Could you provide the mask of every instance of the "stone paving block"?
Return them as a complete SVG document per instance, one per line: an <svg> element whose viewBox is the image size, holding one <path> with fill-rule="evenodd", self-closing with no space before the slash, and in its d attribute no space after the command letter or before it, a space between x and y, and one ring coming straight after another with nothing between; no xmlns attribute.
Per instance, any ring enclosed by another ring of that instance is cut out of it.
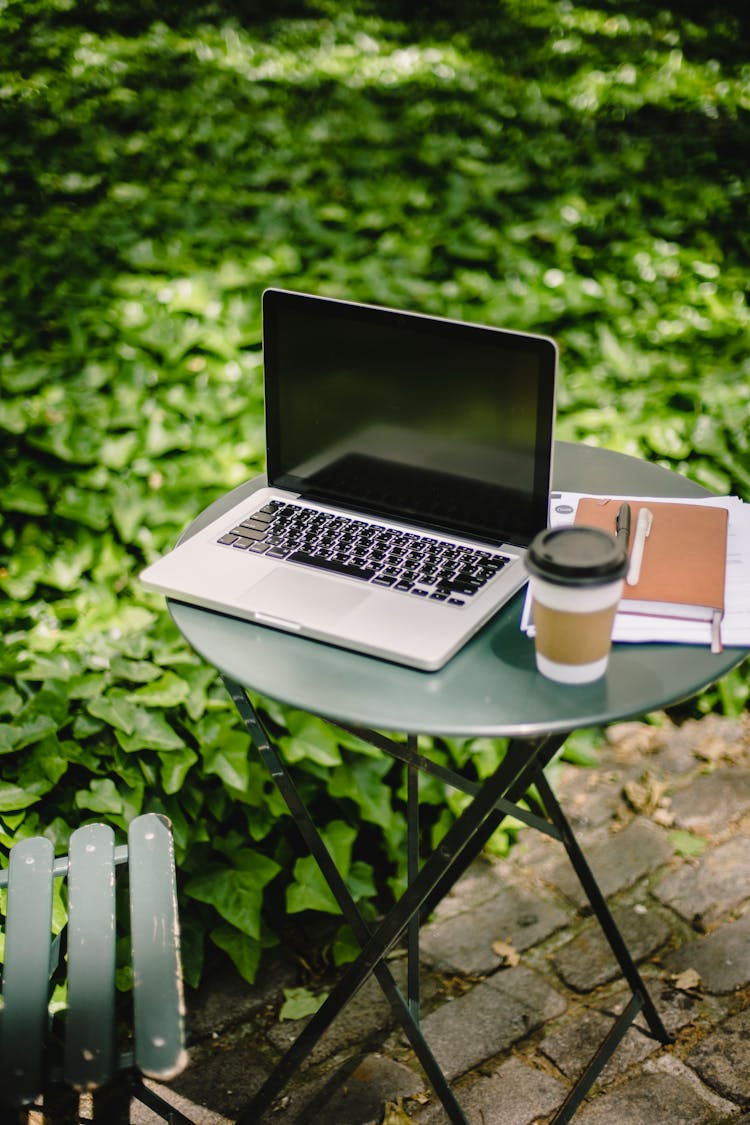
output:
<svg viewBox="0 0 750 1125"><path fill-rule="evenodd" d="M658 725L636 720L627 720L615 723L605 729L605 744L599 752L599 761L602 766L617 767L619 771L628 766L641 770L645 763L650 763L654 755L664 748L669 742L674 726L663 716L664 721Z"/></svg>
<svg viewBox="0 0 750 1125"><path fill-rule="evenodd" d="M565 983L578 992L587 992L621 975L620 968L597 920L591 917L577 936L561 947L552 959L558 972ZM611 912L633 960L637 962L655 953L666 941L670 934L668 926L655 912L638 903L635 907L620 907Z"/></svg>
<svg viewBox="0 0 750 1125"><path fill-rule="evenodd" d="M651 978L644 976L644 981L651 999L665 1028L670 1035L674 1035L680 1030L698 1019L704 1012L705 1005L701 997L695 993L677 989L670 981ZM600 1005L602 1010L615 1016L619 1016L631 999L631 992L625 988L618 990ZM634 1025L650 1035L646 1019L642 1012L636 1017Z"/></svg>
<svg viewBox="0 0 750 1125"><path fill-rule="evenodd" d="M710 714L700 719L691 719L673 728L668 741L678 742L692 753L696 760L704 762L709 761L715 762L724 758L736 762L747 761L750 748L750 727L747 714L735 719L714 714Z"/></svg>
<svg viewBox="0 0 750 1125"><path fill-rule="evenodd" d="M199 990L190 990L187 1017L188 1044L223 1031L250 1019L267 1004L276 1001L284 987L294 984L299 974L299 966L271 949L263 962L263 971L252 986L241 979L232 966L212 968L210 982L205 980Z"/></svg>
<svg viewBox="0 0 750 1125"><path fill-rule="evenodd" d="M371 1036L392 1026L395 1020L390 1004L375 977L371 975L345 1006L312 1051L310 1061L314 1064L348 1047L360 1045ZM307 1022L303 1020L281 1020L268 1030L268 1039L280 1051L285 1051L297 1037ZM405 994L407 969L405 957L390 959L387 963L398 986ZM436 981L427 974L421 974L420 979L421 1002L429 1001L437 991Z"/></svg>
<svg viewBox="0 0 750 1125"><path fill-rule="evenodd" d="M462 1074L509 1047L549 1019L559 1015L566 1007L566 1000L538 974L524 967L504 969L459 998L445 1003L422 1020L422 1030L436 1058L450 1080Z"/></svg>
<svg viewBox="0 0 750 1125"><path fill-rule="evenodd" d="M720 1098L700 1083L694 1074L671 1056L666 1055L654 1060L647 1060L637 1076L592 1100L580 1110L576 1118L576 1125L670 1125L717 1125L718 1121L736 1114L736 1107L732 1103Z"/></svg>
<svg viewBox="0 0 750 1125"><path fill-rule="evenodd" d="M642 816L634 820L620 832L606 835L599 841L583 846L583 851L603 894L607 898L630 886L671 859L674 853L665 831ZM580 908L587 902L583 889L566 855L563 851L554 863L542 871L543 877L552 883Z"/></svg>
<svg viewBox="0 0 750 1125"><path fill-rule="evenodd" d="M723 769L699 777L687 788L677 792L672 796L671 809L677 826L699 834L716 834L727 828L733 819L750 810L750 771L743 769Z"/></svg>
<svg viewBox="0 0 750 1125"><path fill-rule="evenodd" d="M684 1061L696 1070L701 1078L721 1095L745 1106L750 1105L750 1010L746 1009L725 1021L711 1034L694 1048Z"/></svg>
<svg viewBox="0 0 750 1125"><path fill-rule="evenodd" d="M669 906L687 921L695 925L712 922L750 898L750 838L741 835L708 851L693 863L684 863L677 869L664 875L651 890L662 903Z"/></svg>
<svg viewBox="0 0 750 1125"><path fill-rule="evenodd" d="M466 872L458 881L436 908L433 916L437 921L476 908L495 896L508 881L513 879L513 867L507 860L491 859L482 856L471 864Z"/></svg>
<svg viewBox="0 0 750 1125"><path fill-rule="evenodd" d="M170 1089L195 1106L203 1107L206 1116L199 1116L193 1111L185 1111L187 1116L201 1125L215 1125L210 1111L222 1111L221 1121L235 1121L248 1100L257 1092L270 1071L267 1060L240 1036L201 1043L190 1048L190 1062L188 1068L170 1084ZM154 1119L152 1114L148 1119L150 1125Z"/></svg>
<svg viewBox="0 0 750 1125"><path fill-rule="evenodd" d="M175 1093L173 1089L147 1079L146 1085L195 1125L236 1125L235 1120L207 1108L203 1105ZM129 1125L159 1125L160 1120L154 1112L140 1102L134 1102L130 1109ZM82 1095L79 1110L81 1122L92 1121L93 1105L88 1104L90 1096ZM31 1113L28 1120L41 1120L41 1115Z"/></svg>
<svg viewBox="0 0 750 1125"><path fill-rule="evenodd" d="M420 1094L425 1088L426 1083L422 1077L404 1065L379 1054L374 1054L364 1059L345 1079L341 1086L320 1111L306 1116L303 1125L365 1125L381 1121L385 1103Z"/></svg>
<svg viewBox="0 0 750 1125"><path fill-rule="evenodd" d="M566 924L569 917L545 895L521 890L511 886L496 887L494 896L472 910L430 923L422 931L420 943L422 960L440 971L470 975L487 975L502 966L503 959L493 951L493 943L499 940L521 952L538 943Z"/></svg>
<svg viewBox="0 0 750 1125"><path fill-rule="evenodd" d="M561 1081L544 1072L530 1067L517 1058L510 1058L502 1063L492 1077L481 1077L472 1083L463 1085L455 1091L462 1107L471 1125L530 1125L552 1113L563 1101L567 1089ZM415 1111L409 1109L410 1118L417 1125L445 1125L445 1113L441 1106L434 1103Z"/></svg>
<svg viewBox="0 0 750 1125"><path fill-rule="evenodd" d="M694 968L700 976L705 990L716 995L732 992L750 983L750 912L736 921L724 924L708 935L687 943L664 958L664 966L670 972L679 973L688 968Z"/></svg>
<svg viewBox="0 0 750 1125"><path fill-rule="evenodd" d="M566 1024L545 1037L538 1047L544 1055L553 1062L564 1075L574 1081L582 1074L615 1022L614 1018L595 1010L583 1010L573 1013ZM597 1082L607 1083L634 1063L642 1060L659 1049L661 1045L651 1037L643 1034L631 1026L602 1072Z"/></svg>
<svg viewBox="0 0 750 1125"><path fill-rule="evenodd" d="M556 787L557 796L566 816L577 835L581 832L610 822L615 814L622 800L622 780L618 777L613 778L604 770L583 770L577 767L566 766L560 782Z"/></svg>

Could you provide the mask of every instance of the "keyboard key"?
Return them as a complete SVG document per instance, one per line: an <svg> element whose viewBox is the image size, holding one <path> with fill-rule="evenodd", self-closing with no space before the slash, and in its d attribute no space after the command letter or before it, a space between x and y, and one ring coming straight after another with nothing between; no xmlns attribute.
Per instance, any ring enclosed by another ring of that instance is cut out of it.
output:
<svg viewBox="0 0 750 1125"><path fill-rule="evenodd" d="M219 539L220 543L270 558L283 559L386 587L458 606L463 605L511 560L487 550L465 547L417 533L381 527L361 520L307 508L301 505L273 499L258 511L248 513L241 523Z"/></svg>
<svg viewBox="0 0 750 1125"><path fill-rule="evenodd" d="M332 572L338 574L352 577L367 581L374 577L377 572L375 568L365 568L316 555L303 551L297 550L288 555L288 561L294 562Z"/></svg>
<svg viewBox="0 0 750 1125"><path fill-rule="evenodd" d="M260 540L264 538L266 532L251 529L244 525L240 525L232 530L232 534L243 537L249 540Z"/></svg>

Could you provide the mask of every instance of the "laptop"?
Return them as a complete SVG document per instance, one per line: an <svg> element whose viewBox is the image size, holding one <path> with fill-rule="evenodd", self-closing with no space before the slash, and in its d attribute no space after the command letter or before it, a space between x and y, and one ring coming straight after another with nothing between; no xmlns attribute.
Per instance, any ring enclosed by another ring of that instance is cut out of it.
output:
<svg viewBox="0 0 750 1125"><path fill-rule="evenodd" d="M524 552L534 535L547 526L553 440L557 347L547 337L275 288L262 294L267 483L142 572L143 586L176 600L427 671L441 668L525 583Z"/></svg>

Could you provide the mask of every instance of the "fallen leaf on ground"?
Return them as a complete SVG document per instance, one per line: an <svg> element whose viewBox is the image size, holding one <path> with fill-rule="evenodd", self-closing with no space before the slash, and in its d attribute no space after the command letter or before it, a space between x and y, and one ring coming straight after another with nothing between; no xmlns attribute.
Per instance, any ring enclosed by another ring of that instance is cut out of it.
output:
<svg viewBox="0 0 750 1125"><path fill-rule="evenodd" d="M712 735L699 744L694 751L696 756L713 764L723 760L734 762L739 762L744 754L741 745L729 743L719 736Z"/></svg>
<svg viewBox="0 0 750 1125"><path fill-rule="evenodd" d="M677 974L673 975L671 979L676 988L682 991L690 991L700 989L702 982L699 974L694 968L689 968Z"/></svg>
<svg viewBox="0 0 750 1125"><path fill-rule="evenodd" d="M628 802L635 811L648 815L652 814L664 801L668 786L667 782L658 779L651 772L647 771L642 774L640 779L626 782L623 788L624 794Z"/></svg>
<svg viewBox="0 0 750 1125"><path fill-rule="evenodd" d="M407 1114L401 1104L401 1098L398 1103L386 1103L384 1116L382 1121L382 1125L411 1125L412 1120Z"/></svg>
<svg viewBox="0 0 750 1125"><path fill-rule="evenodd" d="M516 949L508 943L498 940L492 943L492 950L501 960L504 964L513 967L519 964L520 960L520 955Z"/></svg>

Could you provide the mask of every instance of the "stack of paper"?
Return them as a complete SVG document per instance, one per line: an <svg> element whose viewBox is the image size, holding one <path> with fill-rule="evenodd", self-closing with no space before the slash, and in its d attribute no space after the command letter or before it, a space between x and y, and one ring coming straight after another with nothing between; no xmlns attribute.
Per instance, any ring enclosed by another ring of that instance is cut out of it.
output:
<svg viewBox="0 0 750 1125"><path fill-rule="evenodd" d="M750 506L737 497L710 497L705 499L662 497L638 498L638 504L686 504L724 508L728 514L724 612L721 624L721 641L724 646L750 647ZM613 641L649 642L656 641L711 645L711 621L692 620L680 617L626 612L618 612L613 629ZM573 523L582 493L553 493L551 504L550 525L555 527ZM530 600L527 594L520 628L533 635ZM632 502L633 497L607 497L614 503Z"/></svg>

